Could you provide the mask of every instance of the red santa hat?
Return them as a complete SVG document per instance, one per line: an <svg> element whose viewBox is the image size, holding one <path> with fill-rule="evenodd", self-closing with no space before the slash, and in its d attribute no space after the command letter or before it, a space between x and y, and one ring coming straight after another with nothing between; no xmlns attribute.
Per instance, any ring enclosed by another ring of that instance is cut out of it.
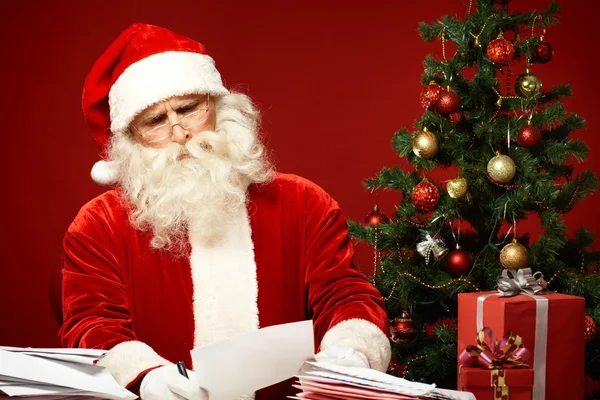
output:
<svg viewBox="0 0 600 400"><path fill-rule="evenodd" d="M210 57L202 44L163 28L147 24L137 23L124 30L98 59L87 76L84 87L82 102L84 115L104 157L112 134L125 131L136 115L149 106L173 96L197 93L208 93L215 96L223 95L228 93L215 66L214 60ZM91 171L92 178L96 183L107 185L116 183L116 172L110 162L102 160L95 164Z"/></svg>

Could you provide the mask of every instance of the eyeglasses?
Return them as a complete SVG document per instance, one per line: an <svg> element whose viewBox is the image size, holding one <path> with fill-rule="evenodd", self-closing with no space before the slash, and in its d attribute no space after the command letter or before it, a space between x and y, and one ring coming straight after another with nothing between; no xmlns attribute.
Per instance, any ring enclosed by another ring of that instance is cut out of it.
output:
<svg viewBox="0 0 600 400"><path fill-rule="evenodd" d="M201 108L186 115L177 121L173 123L168 122L164 124L151 128L143 132L133 125L132 126L139 135L148 143L157 143L171 136L173 126L178 125L185 130L188 130L207 122L210 100L210 96L207 96L205 103Z"/></svg>

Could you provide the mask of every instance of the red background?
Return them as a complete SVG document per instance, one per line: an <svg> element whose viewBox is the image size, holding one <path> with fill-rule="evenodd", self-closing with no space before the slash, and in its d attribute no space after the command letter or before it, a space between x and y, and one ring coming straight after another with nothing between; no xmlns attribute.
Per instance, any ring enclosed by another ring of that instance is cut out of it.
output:
<svg viewBox="0 0 600 400"><path fill-rule="evenodd" d="M1 68L4 151L2 170L6 172L1 206L5 213L0 284L0 345L58 346L57 328L48 300L48 276L61 251L62 235L80 207L103 190L90 181L89 170L97 158L96 147L79 110L83 79L96 58L125 26L138 21L161 25L203 42L217 63L227 86L249 93L263 111L266 140L280 170L300 174L318 183L338 200L350 218L361 219L372 207L376 196L364 191L361 180L377 173L381 167L401 163L389 146L393 132L404 126L410 127L423 114L418 102L422 61L427 53L441 54L440 41L424 44L417 33L418 21L433 21L445 14L465 15L469 2L465 0L393 1L369 1L271 2L179 0L175 2L152 0L29 1L7 0L3 4L0 27L2 46ZM573 133L590 144L590 158L577 169L588 167L600 172L598 157L600 151L597 89L598 39L594 34L598 23L598 6L595 1L560 1L562 24L548 32L547 39L556 48L554 61L534 68L546 87L561 83L571 83L575 97L566 101L567 108L588 119L588 131ZM600 198L596 195L585 200L566 218L571 230L584 223L598 233L600 209L592 205ZM545 9L547 0L512 0L511 9ZM399 195L380 194L379 204L390 215ZM361 265L369 266L368 248L359 246Z"/></svg>

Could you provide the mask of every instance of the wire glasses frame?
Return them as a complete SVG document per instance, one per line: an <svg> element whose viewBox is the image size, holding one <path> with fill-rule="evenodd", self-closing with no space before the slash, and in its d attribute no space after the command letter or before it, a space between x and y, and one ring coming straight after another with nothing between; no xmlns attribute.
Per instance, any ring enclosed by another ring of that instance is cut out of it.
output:
<svg viewBox="0 0 600 400"><path fill-rule="evenodd" d="M185 131L202 124L205 123L208 117L208 112L210 108L210 95L207 95L205 106L184 116L175 122L173 123L168 122L159 126L154 127L146 131L142 132L136 127L133 124L132 126L140 137L147 143L154 143L159 142L171 136L173 126L180 125Z"/></svg>

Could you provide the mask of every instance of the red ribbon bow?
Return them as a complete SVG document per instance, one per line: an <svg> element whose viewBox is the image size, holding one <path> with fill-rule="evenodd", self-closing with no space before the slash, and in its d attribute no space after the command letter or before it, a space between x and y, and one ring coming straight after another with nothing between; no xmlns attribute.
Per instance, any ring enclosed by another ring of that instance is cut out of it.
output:
<svg viewBox="0 0 600 400"><path fill-rule="evenodd" d="M471 366L479 365L487 369L510 368L528 366L522 362L529 358L530 352L524 347L521 337L511 332L506 333L502 339L498 342L494 341L493 331L486 327L477 333L477 345L468 345L459 356L460 365ZM486 342L486 335L488 340Z"/></svg>

